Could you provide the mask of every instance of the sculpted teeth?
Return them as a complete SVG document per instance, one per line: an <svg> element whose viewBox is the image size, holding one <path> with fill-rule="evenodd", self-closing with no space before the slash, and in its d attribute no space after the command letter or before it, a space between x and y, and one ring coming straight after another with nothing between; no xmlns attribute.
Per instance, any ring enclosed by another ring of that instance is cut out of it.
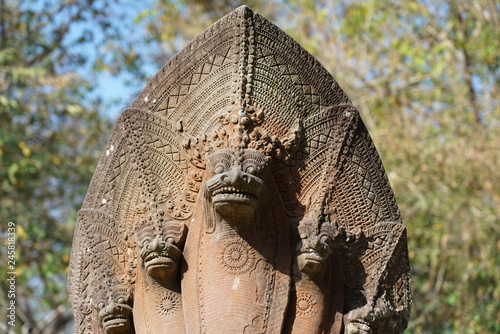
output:
<svg viewBox="0 0 500 334"><path fill-rule="evenodd" d="M123 317L117 316L113 316L109 317L105 319L104 318L104 322L117 321L126 321L127 319Z"/></svg>
<svg viewBox="0 0 500 334"><path fill-rule="evenodd" d="M214 195L214 196L219 197L223 197L229 196L233 198L247 199L251 200L255 198L255 197L249 194L239 193L224 193L220 194L220 192L218 195Z"/></svg>
<svg viewBox="0 0 500 334"><path fill-rule="evenodd" d="M245 199L253 199L256 197L255 196L235 187L221 187L221 188L214 190L212 194L213 196L222 195L229 195L233 197Z"/></svg>
<svg viewBox="0 0 500 334"><path fill-rule="evenodd" d="M320 253L313 249L309 248L308 248L300 253L305 254L311 255L317 257L321 257Z"/></svg>
<svg viewBox="0 0 500 334"><path fill-rule="evenodd" d="M162 255L158 253L152 253L150 254L146 257L144 261L147 262L148 262L154 259L159 258L163 258L167 259L170 257L163 255Z"/></svg>
<svg viewBox="0 0 500 334"><path fill-rule="evenodd" d="M215 195L223 193L240 194L245 194L242 190L235 187L221 187L213 192L213 195Z"/></svg>

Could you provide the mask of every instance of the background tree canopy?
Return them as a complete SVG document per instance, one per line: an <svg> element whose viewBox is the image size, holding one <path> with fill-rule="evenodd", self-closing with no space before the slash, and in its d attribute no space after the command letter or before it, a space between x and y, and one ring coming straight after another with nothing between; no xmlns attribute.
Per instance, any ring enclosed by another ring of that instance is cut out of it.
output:
<svg viewBox="0 0 500 334"><path fill-rule="evenodd" d="M246 4L273 21L298 41L330 71L360 110L385 165L408 231L413 280L413 310L408 333L500 333L500 127L500 4L494 0L359 0L271 0L267 1L249 0ZM67 298L65 283L75 218L100 155L117 115L106 111L116 107L125 108L146 83L147 79L190 40L218 19L242 3L236 0L149 0L140 6L131 1L91 0L0 0L0 212L2 273L6 267L6 230L9 220L17 224L17 323L13 333L72 333L72 314ZM101 93L112 75L124 80L122 99L114 105L108 95ZM7 282L2 274L0 303L0 331L5 331Z"/></svg>

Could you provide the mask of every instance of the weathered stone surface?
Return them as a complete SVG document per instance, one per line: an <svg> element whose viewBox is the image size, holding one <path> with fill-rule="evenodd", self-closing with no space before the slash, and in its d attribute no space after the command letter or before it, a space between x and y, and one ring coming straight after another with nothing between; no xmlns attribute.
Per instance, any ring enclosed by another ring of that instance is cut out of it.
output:
<svg viewBox="0 0 500 334"><path fill-rule="evenodd" d="M240 7L211 26L164 66L120 118L96 170L77 222L68 284L78 333L401 333L407 325L410 307L409 269L405 229L380 159L358 112L331 75L295 41L267 20L246 7Z"/></svg>

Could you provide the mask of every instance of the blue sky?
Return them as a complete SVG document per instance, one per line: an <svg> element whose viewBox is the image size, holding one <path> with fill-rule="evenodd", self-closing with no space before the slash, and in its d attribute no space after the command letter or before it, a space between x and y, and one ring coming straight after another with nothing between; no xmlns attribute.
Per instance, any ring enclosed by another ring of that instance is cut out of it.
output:
<svg viewBox="0 0 500 334"><path fill-rule="evenodd" d="M146 82L138 82L129 74L125 72L116 74L106 70L99 72L95 72L90 66L101 54L106 53L106 45L102 43L103 35L98 25L90 19L89 21L73 24L67 38L68 43L81 37L84 33L89 31L93 34L94 38L93 42L73 48L71 51L81 53L90 60L88 65L78 68L70 69L83 78L93 80L95 87L92 97L102 99L101 114L110 118L115 121L120 114L135 98L143 87L145 86ZM127 1L110 1L105 10L110 14L106 17L110 22L112 26L122 30L130 41L139 41L144 38L145 27L135 21L138 15L145 10L153 7L153 0L135 2ZM140 64L140 68L150 78L160 69L154 64ZM147 53L149 51L144 49L140 51ZM108 63L110 60L110 53L108 53ZM96 44L99 49L95 49Z"/></svg>

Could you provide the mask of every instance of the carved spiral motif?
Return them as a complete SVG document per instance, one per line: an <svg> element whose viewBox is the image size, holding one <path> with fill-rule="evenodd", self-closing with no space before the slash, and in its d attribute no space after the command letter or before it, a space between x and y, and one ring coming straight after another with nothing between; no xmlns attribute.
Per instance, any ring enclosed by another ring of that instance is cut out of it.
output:
<svg viewBox="0 0 500 334"><path fill-rule="evenodd" d="M297 316L299 316L305 318L309 318L313 316L316 312L316 306L317 302L315 298L310 293L306 292L298 292L297 294L296 311Z"/></svg>
<svg viewBox="0 0 500 334"><path fill-rule="evenodd" d="M219 259L223 267L228 273L233 274L241 274L247 272L252 268L255 261L255 252L244 240L237 238L239 239L234 239L226 240L223 244L219 255Z"/></svg>
<svg viewBox="0 0 500 334"><path fill-rule="evenodd" d="M180 301L179 297L175 294L167 290L164 294L160 294L158 298L157 307L159 314L164 316L168 316L175 312L179 307L181 302Z"/></svg>

